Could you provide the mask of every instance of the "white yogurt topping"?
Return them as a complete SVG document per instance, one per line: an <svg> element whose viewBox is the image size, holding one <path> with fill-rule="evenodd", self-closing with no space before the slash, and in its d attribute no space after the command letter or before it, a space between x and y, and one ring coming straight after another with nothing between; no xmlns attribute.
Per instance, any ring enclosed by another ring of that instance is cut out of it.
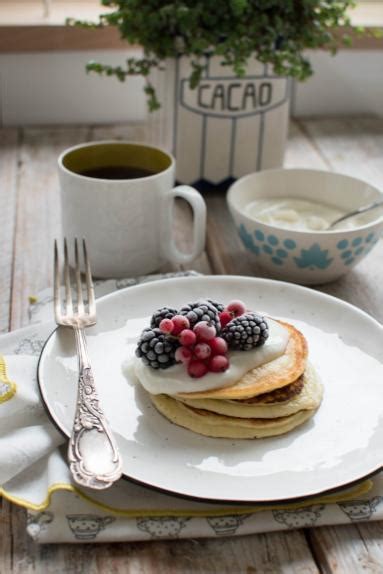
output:
<svg viewBox="0 0 383 574"><path fill-rule="evenodd" d="M281 198L258 199L248 204L245 209L246 214L250 217L264 223L287 229L305 231L325 231L332 222L347 212L338 208L317 202L293 198L283 197ZM346 220L338 225L336 229L352 229L366 224L372 221L382 214L382 210L375 210Z"/></svg>
<svg viewBox="0 0 383 574"><path fill-rule="evenodd" d="M267 319L269 326L269 336L264 345L249 351L232 351L229 355L230 366L224 373L208 373L200 379L191 378L188 374L184 365L178 364L166 369L153 369L147 366L137 357L133 357L133 363L124 367L127 377L131 379L132 371L145 389L152 394L164 394L172 395L183 392L198 392L232 385L250 370L271 361L284 353L289 337L288 330L274 320Z"/></svg>

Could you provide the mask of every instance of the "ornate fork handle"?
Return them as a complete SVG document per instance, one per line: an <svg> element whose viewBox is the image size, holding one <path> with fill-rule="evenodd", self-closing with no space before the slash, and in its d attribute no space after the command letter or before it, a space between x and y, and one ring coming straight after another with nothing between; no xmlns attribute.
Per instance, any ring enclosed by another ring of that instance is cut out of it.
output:
<svg viewBox="0 0 383 574"><path fill-rule="evenodd" d="M122 462L112 432L100 406L92 371L87 352L87 348L84 330L80 328L74 328L79 360L79 372L78 393L74 423L68 449L68 455L71 471L76 482L84 486L96 489L104 489L109 487L122 475Z"/></svg>

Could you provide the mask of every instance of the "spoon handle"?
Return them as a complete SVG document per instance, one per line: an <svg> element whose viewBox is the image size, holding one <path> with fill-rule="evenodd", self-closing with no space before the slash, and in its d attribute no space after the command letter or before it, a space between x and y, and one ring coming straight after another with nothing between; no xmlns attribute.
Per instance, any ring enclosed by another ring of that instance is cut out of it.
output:
<svg viewBox="0 0 383 574"><path fill-rule="evenodd" d="M359 208L342 216L338 218L329 225L328 229L330 229L334 227L338 224L342 222L347 219L355 216L369 211L381 206L383 206L383 200L380 200Z"/></svg>

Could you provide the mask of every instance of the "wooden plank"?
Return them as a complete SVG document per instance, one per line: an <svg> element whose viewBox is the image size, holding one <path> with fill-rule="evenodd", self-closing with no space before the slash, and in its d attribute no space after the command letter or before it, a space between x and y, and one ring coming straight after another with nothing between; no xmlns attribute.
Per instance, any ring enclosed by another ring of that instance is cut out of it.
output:
<svg viewBox="0 0 383 574"><path fill-rule="evenodd" d="M9 329L10 311L10 302L12 283L12 262L14 242L14 226L16 210L16 198L17 194L16 183L16 179L18 156L17 142L18 138L18 133L16 129L0 129L0 331L5 331Z"/></svg>
<svg viewBox="0 0 383 574"><path fill-rule="evenodd" d="M312 560L303 536L298 532L290 532L232 538L197 540L161 541L126 545L117 551L117 560L115 548L109 547L104 555L98 561L101 572L106 571L111 563L115 573L139 574L143 573L174 574L182 573L205 574L243 574L268 573L272 574L285 573L309 574L318 572L316 565Z"/></svg>
<svg viewBox="0 0 383 574"><path fill-rule="evenodd" d="M383 571L383 562L382 537L383 529L381 525L374 526L374 522L358 527L353 525L349 525L333 527L323 527L312 529L308 532L308 537L311 543L311 547L323 573L326 574L346 574L362 572L366 574L381 574ZM374 540L371 533L378 534L379 538ZM360 529L365 535L361 536Z"/></svg>
<svg viewBox="0 0 383 574"><path fill-rule="evenodd" d="M54 26L50 25L46 26L42 25L20 26L0 26L0 53L23 53L52 52L103 50L137 50L139 46L131 44L121 39L116 28L109 27L93 29L89 29L70 27L63 25Z"/></svg>
<svg viewBox="0 0 383 574"><path fill-rule="evenodd" d="M381 571L383 570L383 521L378 522L362 523L358 523L358 531L373 562L380 565Z"/></svg>
<svg viewBox="0 0 383 574"><path fill-rule="evenodd" d="M318 574L319 570L312 559L303 534L297 531L256 535L242 537L198 540L154 541L134 543L78 545L57 545L28 547L28 561L16 552L13 568L9 572L5 570L1 574L33 574L38 571L47 574L54 574L58 572L74 574L95 574L107 572L118 574L251 574L259 573L266 574Z"/></svg>
<svg viewBox="0 0 383 574"><path fill-rule="evenodd" d="M41 24L25 25L13 24L15 25L0 25L0 53L23 53L79 51L100 50L135 50L141 46L134 44L129 44L126 40L122 40L117 29L113 27L109 27L92 29L71 27L64 25ZM359 35L350 30L346 33L353 39L350 45L344 45L342 41L344 30L338 29L335 34L339 50L382 50L382 39L371 34Z"/></svg>
<svg viewBox="0 0 383 574"><path fill-rule="evenodd" d="M136 142L145 142L149 141L149 130L147 122L140 122L134 123L132 122L128 124L108 125L102 125L92 126L89 139L93 141L108 140L122 140Z"/></svg>
<svg viewBox="0 0 383 574"><path fill-rule="evenodd" d="M257 573L268 574L318 574L319 570L312 559L303 535L299 531L293 532L218 539L163 541L132 543L77 545L59 545L39 546L26 539L24 544L14 551L12 565L1 570L2 574L33 574L38 571L47 574L65 573L72 574L95 574L109 572L116 574L206 574L253 574Z"/></svg>
<svg viewBox="0 0 383 574"><path fill-rule="evenodd" d="M288 139L288 143L285 154L284 165L285 168L329 169L329 165L321 155L315 143L308 135L305 130L305 124L296 120L290 121Z"/></svg>
<svg viewBox="0 0 383 574"><path fill-rule="evenodd" d="M322 118L296 121L298 126L317 149L322 159L332 170L364 180L380 189L383 189L383 118L374 117L368 118L348 117L328 119Z"/></svg>
<svg viewBox="0 0 383 574"><path fill-rule="evenodd" d="M28 320L27 310L28 298L52 283L52 247L54 238L60 237L61 232L57 172L57 157L62 150L87 138L88 128L61 128L59 129L25 129L20 149L20 160L18 178L18 194L15 243L15 251L11 316L11 328L14 329L26 324Z"/></svg>

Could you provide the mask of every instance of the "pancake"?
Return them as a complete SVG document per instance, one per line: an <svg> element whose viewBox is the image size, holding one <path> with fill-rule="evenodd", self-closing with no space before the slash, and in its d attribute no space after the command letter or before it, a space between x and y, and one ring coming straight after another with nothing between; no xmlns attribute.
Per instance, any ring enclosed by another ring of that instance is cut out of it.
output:
<svg viewBox="0 0 383 574"><path fill-rule="evenodd" d="M220 399L234 400L251 398L283 387L297 380L303 373L306 367L308 350L306 341L302 333L290 324L279 321L289 332L290 337L283 355L267 363L249 371L238 381L234 385L201 392L185 393L180 393L176 396L183 399Z"/></svg>
<svg viewBox="0 0 383 574"><path fill-rule="evenodd" d="M237 399L235 402L237 403L256 404L270 404L285 402L291 399L296 396L302 391L304 383L304 372L297 380L285 386L278 389L249 398L245 399Z"/></svg>
<svg viewBox="0 0 383 574"><path fill-rule="evenodd" d="M274 419L291 415L304 410L314 410L318 408L322 399L323 389L318 377L313 367L308 363L305 373L297 380L302 382L301 391L286 401L282 402L268 403L249 403L244 401L209 399L179 399L187 406L215 413L233 417L246 418Z"/></svg>
<svg viewBox="0 0 383 574"><path fill-rule="evenodd" d="M247 439L262 438L284 434L302 424L314 415L315 410L303 410L291 415L274 419L242 418L232 417L214 413L201 409L195 409L167 395L149 395L156 409L169 420L177 425L192 431L209 437L239 439Z"/></svg>

